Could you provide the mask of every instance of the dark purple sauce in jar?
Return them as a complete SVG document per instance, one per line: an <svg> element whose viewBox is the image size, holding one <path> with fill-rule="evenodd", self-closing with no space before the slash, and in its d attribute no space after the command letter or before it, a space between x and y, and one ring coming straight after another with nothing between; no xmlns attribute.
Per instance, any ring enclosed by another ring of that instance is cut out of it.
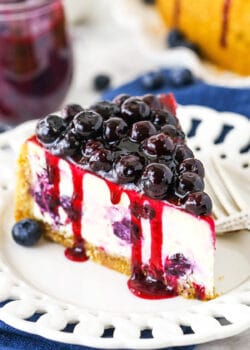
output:
<svg viewBox="0 0 250 350"><path fill-rule="evenodd" d="M72 61L72 52L67 31L63 6L61 0L0 0L0 113L0 121L4 121L12 124L16 124L29 119L38 118L55 110L60 106L64 99L69 88L72 77L73 66Z"/></svg>

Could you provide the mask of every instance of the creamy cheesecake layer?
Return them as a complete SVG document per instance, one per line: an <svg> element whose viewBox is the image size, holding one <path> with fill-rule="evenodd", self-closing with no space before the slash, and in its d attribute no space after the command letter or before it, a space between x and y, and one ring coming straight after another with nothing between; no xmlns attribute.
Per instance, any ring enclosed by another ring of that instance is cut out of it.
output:
<svg viewBox="0 0 250 350"><path fill-rule="evenodd" d="M177 255L185 258L179 267L179 260L176 263L181 272L178 276L178 284L189 289L192 284L204 287L204 298L209 298L213 296L214 240L212 222L209 218L197 217L182 210L167 202L162 202L161 218L162 236L159 244L158 239L159 233L152 231L152 224L150 219L140 218L141 227L140 252L142 265L150 268L152 262L157 261L159 269L173 268L173 261L168 259ZM81 207L81 225L80 235L89 244L108 255L120 258L130 262L133 254L133 243L129 236L129 224L131 220L131 206L135 197L130 197L128 189L121 192L118 203L113 204L111 199L112 195L107 181L91 173L81 170L85 174L82 178L83 197ZM53 186L49 178L47 151L36 142L30 139L27 143L27 155L30 166L29 191L33 199L32 204L34 217L50 225L62 237L62 241L70 242L74 240L74 228L72 222L69 218L69 212L63 208L63 204L58 207L56 218L49 210L43 208L36 197L45 187ZM72 169L72 165L67 160L59 159L58 164L59 186L58 190L59 196L66 203L77 194L74 190ZM149 200L145 197L140 204L151 205L158 202ZM172 265L168 265L169 260Z"/></svg>

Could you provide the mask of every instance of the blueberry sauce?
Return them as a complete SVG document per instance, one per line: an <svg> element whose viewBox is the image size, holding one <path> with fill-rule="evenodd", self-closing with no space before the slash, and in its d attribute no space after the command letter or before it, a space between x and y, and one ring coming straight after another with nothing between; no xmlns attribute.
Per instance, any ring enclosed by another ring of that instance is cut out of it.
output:
<svg viewBox="0 0 250 350"><path fill-rule="evenodd" d="M227 35L229 24L229 16L231 4L231 0L224 0L222 18L222 29L221 33L220 42L221 46L225 48L227 45Z"/></svg>

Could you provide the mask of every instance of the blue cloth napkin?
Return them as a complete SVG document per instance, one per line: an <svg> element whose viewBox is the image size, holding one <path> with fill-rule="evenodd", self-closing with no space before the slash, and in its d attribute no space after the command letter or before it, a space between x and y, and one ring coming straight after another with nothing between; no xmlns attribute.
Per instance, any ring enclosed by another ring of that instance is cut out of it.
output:
<svg viewBox="0 0 250 350"><path fill-rule="evenodd" d="M112 98L121 93L127 93L133 95L142 95L148 93L161 93L170 91L174 93L179 104L193 104L211 107L219 111L229 111L242 114L249 118L250 118L250 88L241 89L221 87L209 85L201 81L197 80L193 84L178 88L174 88L166 84L159 89L154 91L146 90L142 87L141 81L141 77L138 78L116 89L108 91L103 95L103 99L111 100ZM57 342L51 341L35 335L31 335L13 328L0 321L0 350L65 350L89 350L94 348L64 344ZM180 347L168 348L168 350L193 350L195 346L189 346L185 347ZM163 70L164 77L167 77L169 72L168 70Z"/></svg>

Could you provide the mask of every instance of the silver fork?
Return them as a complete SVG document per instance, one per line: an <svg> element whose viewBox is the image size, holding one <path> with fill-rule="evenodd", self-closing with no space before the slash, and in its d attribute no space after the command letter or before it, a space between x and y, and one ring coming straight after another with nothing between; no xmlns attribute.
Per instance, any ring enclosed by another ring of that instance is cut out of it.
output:
<svg viewBox="0 0 250 350"><path fill-rule="evenodd" d="M215 219L216 232L220 234L221 233L245 229L250 230L250 203L248 203L244 200L232 178L215 157L206 158L206 188L213 201L213 215Z"/></svg>

